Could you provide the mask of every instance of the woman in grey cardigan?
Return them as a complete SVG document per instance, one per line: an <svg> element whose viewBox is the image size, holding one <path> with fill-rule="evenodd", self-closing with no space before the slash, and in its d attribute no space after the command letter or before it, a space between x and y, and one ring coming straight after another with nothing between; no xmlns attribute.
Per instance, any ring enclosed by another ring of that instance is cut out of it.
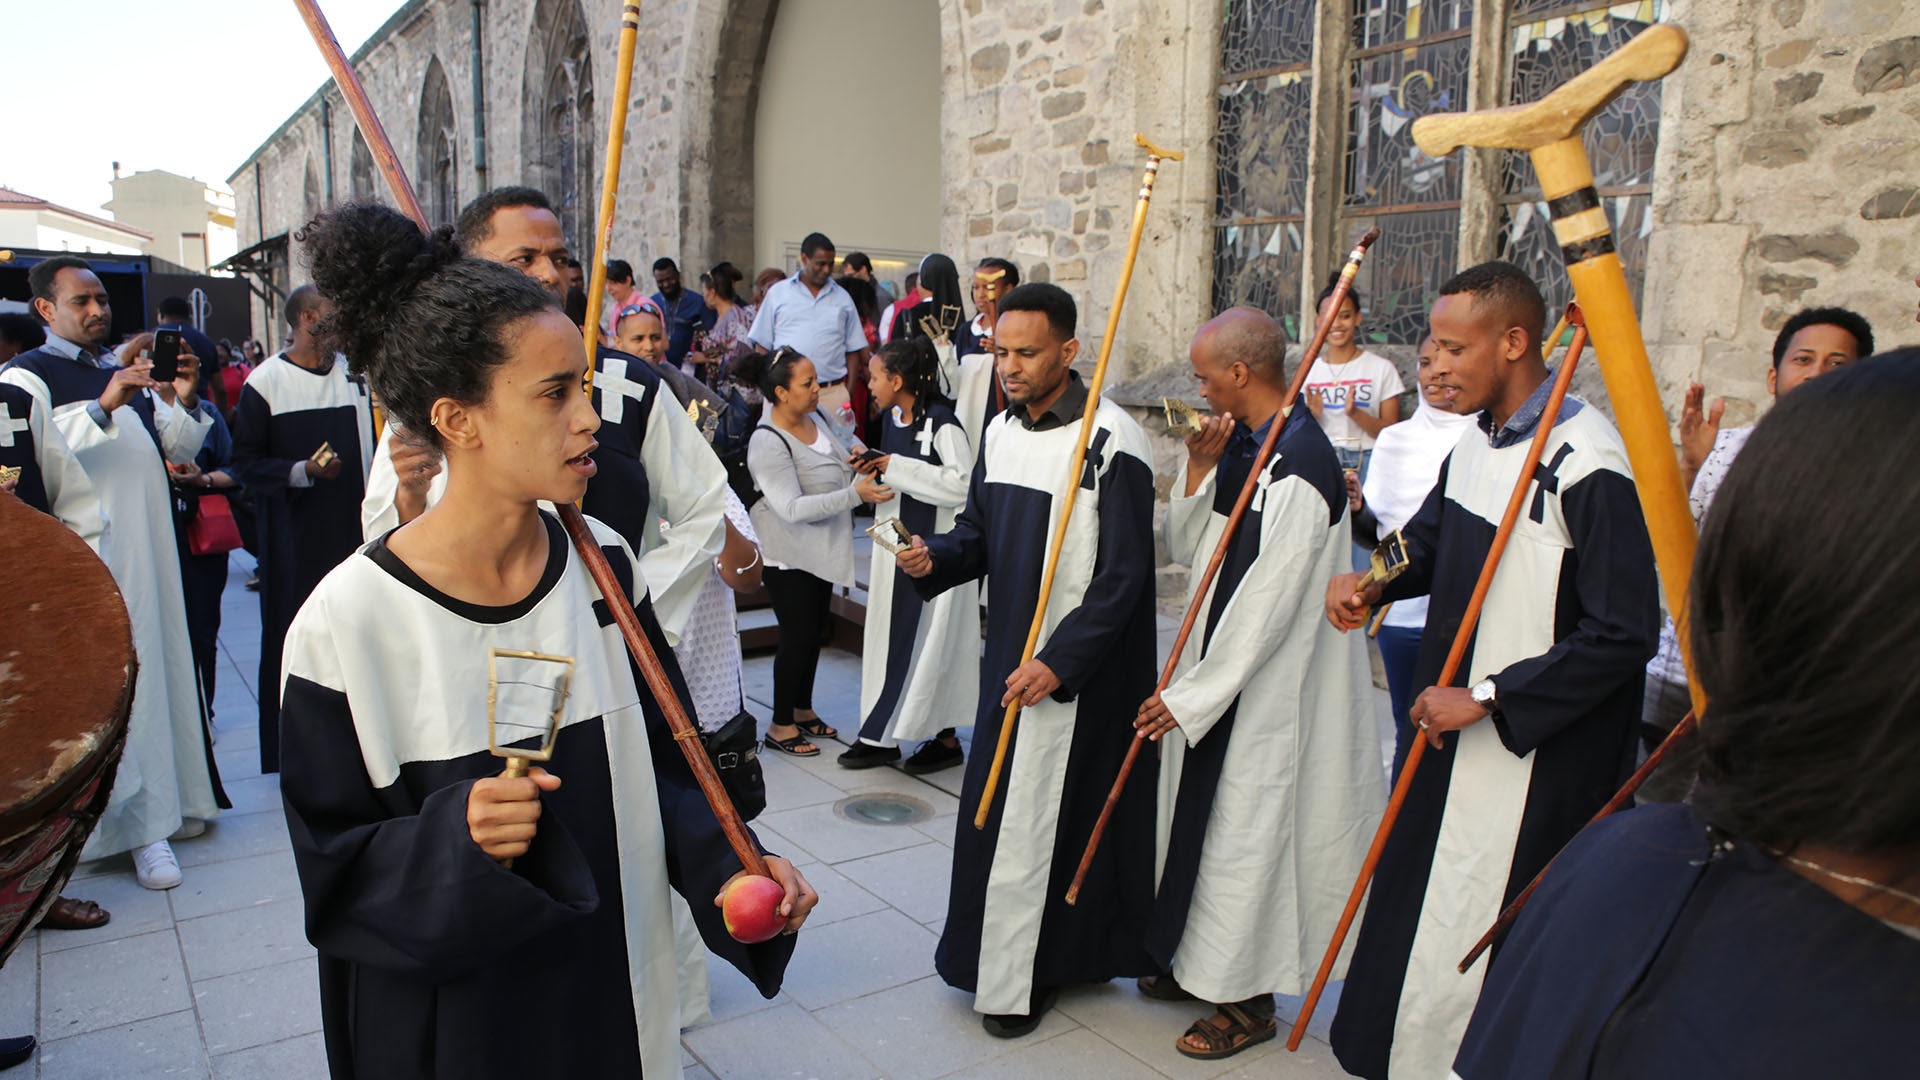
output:
<svg viewBox="0 0 1920 1080"><path fill-rule="evenodd" d="M750 509L765 563L762 577L777 618L780 634L774 662L773 712L765 746L798 757L820 753L806 737L831 738L838 734L812 709L812 690L819 654L827 633L832 585L851 586L855 580L851 511L861 502L880 503L892 498L891 490L856 472L848 465L849 451L816 408L819 392L813 363L789 347L768 356L757 380L769 406L764 422L749 436L747 467L762 497ZM741 361L748 371L758 356Z"/></svg>

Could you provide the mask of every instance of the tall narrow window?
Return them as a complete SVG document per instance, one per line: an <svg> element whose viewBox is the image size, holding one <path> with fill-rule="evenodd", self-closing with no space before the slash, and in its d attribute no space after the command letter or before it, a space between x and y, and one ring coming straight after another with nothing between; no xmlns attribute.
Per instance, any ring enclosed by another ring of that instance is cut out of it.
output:
<svg viewBox="0 0 1920 1080"><path fill-rule="evenodd" d="M594 171L593 81L587 26L577 0L542 0L535 10L535 39L541 47L529 56L529 105L539 124L531 177L552 200L567 243L578 252L589 250Z"/></svg>
<svg viewBox="0 0 1920 1080"><path fill-rule="evenodd" d="M1298 279L1301 272L1312 86L1311 59L1316 0L1226 0L1217 99L1218 125L1214 254L1213 310L1244 304L1264 309L1282 321L1293 338L1301 335Z"/></svg>
<svg viewBox="0 0 1920 1080"><path fill-rule="evenodd" d="M368 145L356 126L353 132L349 166L349 185L350 201L358 204L379 200L379 190L375 182L374 165Z"/></svg>
<svg viewBox="0 0 1920 1080"><path fill-rule="evenodd" d="M1586 70L1666 14L1666 0L1644 0L1623 4L1569 3L1565 0L1515 0L1511 7L1508 103L1517 104L1535 101ZM1591 160L1597 192L1611 220L1617 247L1636 304L1642 295L1651 222L1651 191L1660 112L1661 81L1634 83L1584 127L1583 140ZM1525 267L1547 294L1550 312L1557 312L1573 295L1536 176L1526 153L1508 154L1502 182L1502 257Z"/></svg>
<svg viewBox="0 0 1920 1080"><path fill-rule="evenodd" d="M305 163L302 195L303 199L303 212L302 223L309 222L315 219L323 207L323 202L320 181L310 154Z"/></svg>
<svg viewBox="0 0 1920 1080"><path fill-rule="evenodd" d="M1461 154L1435 159L1421 152L1411 137L1412 121L1430 112L1457 111L1465 107L1470 53L1471 0L1355 0L1350 63L1343 227L1337 246L1343 255L1347 240L1368 225L1378 225L1383 235L1371 252L1357 283L1366 301L1365 341L1380 344L1416 344L1425 333L1427 307L1438 286L1456 271L1461 190Z"/></svg>
<svg viewBox="0 0 1920 1080"><path fill-rule="evenodd" d="M436 226L450 224L459 208L456 162L457 134L452 96L443 67L436 58L430 62L422 90L417 135L417 176L421 189L419 193L429 222Z"/></svg>

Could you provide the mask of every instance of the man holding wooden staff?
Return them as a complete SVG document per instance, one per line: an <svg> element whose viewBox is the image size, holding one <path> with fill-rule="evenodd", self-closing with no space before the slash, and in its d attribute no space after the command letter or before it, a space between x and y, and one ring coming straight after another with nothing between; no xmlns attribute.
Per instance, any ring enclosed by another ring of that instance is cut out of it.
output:
<svg viewBox="0 0 1920 1080"><path fill-rule="evenodd" d="M1039 645L1032 660L1021 663L1053 527L1057 526L1089 388L1070 367L1078 351L1075 304L1064 289L1038 282L1011 290L1000 302L993 347L1009 407L990 421L964 509L949 532L913 541L896 559L926 600L961 583L989 576L988 621L975 746L992 746L1017 696L1026 714L1013 733L1005 790L981 829L965 814L957 824L948 918L936 953L936 968L949 985L973 992L987 1032L1009 1039L1033 1032L1063 984L1148 974L1154 968L1142 944L1153 897L1154 807L1151 783L1133 784L1112 818L1113 834L1091 871L1087 902L1069 907L1062 897L1128 745L1125 724L1154 685L1154 643L1151 450L1139 425L1111 401L1099 401ZM978 806L995 755L976 752L967 763L961 805Z"/></svg>
<svg viewBox="0 0 1920 1080"><path fill-rule="evenodd" d="M1451 453L1429 498L1403 531L1410 568L1390 584L1357 593L1360 574L1339 575L1326 589L1326 616L1343 631L1361 626L1372 604L1429 593L1431 600L1415 685L1426 685L1409 712L1431 747L1383 852L1332 1029L1334 1051L1349 1073L1375 1079L1441 1075L1453 1060L1487 967L1459 975L1455 966L1480 932L1606 801L1632 769L1644 669L1658 637L1659 612L1651 547L1621 439L1601 413L1568 396L1533 477L1533 490L1487 598L1457 686L1431 686L1444 662L1551 389L1539 336L1546 310L1537 286L1512 264L1491 262L1461 272L1442 287L1430 315L1435 375L1456 414L1483 413Z"/></svg>
<svg viewBox="0 0 1920 1080"><path fill-rule="evenodd" d="M1284 333L1270 315L1235 307L1207 323L1193 339L1189 357L1201 392L1216 416L1187 441L1188 460L1174 482L1166 527L1172 556L1201 576L1272 424L1283 425L1274 453L1229 547L1205 608L1204 637L1168 688L1143 702L1134 725L1160 744L1160 813L1170 820L1170 838L1146 944L1164 975L1139 981L1143 993L1165 1000L1201 1000L1216 1005L1217 1013L1194 1023L1174 1045L1185 1056L1209 1060L1229 1056L1275 1035L1273 993L1302 994L1329 942L1386 797L1363 638L1343 636L1324 622L1319 584L1349 565L1348 507L1342 468L1333 446L1307 408L1285 414Z"/></svg>

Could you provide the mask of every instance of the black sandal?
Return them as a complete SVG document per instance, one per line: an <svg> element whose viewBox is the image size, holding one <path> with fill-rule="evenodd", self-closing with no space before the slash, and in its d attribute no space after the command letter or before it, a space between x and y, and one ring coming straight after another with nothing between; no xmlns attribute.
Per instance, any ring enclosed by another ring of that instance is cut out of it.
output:
<svg viewBox="0 0 1920 1080"><path fill-rule="evenodd" d="M1136 978L1136 987L1143 995L1160 1001L1177 1002L1198 1000L1195 996L1181 987L1171 974L1154 975Z"/></svg>
<svg viewBox="0 0 1920 1080"><path fill-rule="evenodd" d="M763 737L763 745L768 748L790 756L803 757L811 757L818 756L820 752L819 748L808 741L805 734L797 734L789 739L777 740L770 733Z"/></svg>
<svg viewBox="0 0 1920 1080"><path fill-rule="evenodd" d="M794 721L794 726L803 734L812 738L825 739L836 739L838 734L837 730L830 727L817 716L811 719Z"/></svg>
<svg viewBox="0 0 1920 1080"><path fill-rule="evenodd" d="M1214 1060L1232 1056L1248 1048L1273 1039L1277 1034L1277 1022L1272 1016L1260 1017L1235 1004L1219 1005L1217 1015L1196 1021L1175 1043L1175 1049L1184 1056L1202 1060ZM1196 1037L1205 1043L1205 1050L1193 1050L1187 1043L1188 1037Z"/></svg>

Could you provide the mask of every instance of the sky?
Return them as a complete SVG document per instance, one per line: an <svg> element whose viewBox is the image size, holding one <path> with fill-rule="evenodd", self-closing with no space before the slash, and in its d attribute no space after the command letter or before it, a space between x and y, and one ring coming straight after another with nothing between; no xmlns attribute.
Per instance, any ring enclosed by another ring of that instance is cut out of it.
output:
<svg viewBox="0 0 1920 1080"><path fill-rule="evenodd" d="M108 217L99 207L111 197L112 162L119 161L124 174L154 168L220 183L330 76L292 0L0 0L0 22L9 45L4 100L10 129L0 154L0 185L87 213ZM321 0L320 6L349 56L400 6L403 0Z"/></svg>

